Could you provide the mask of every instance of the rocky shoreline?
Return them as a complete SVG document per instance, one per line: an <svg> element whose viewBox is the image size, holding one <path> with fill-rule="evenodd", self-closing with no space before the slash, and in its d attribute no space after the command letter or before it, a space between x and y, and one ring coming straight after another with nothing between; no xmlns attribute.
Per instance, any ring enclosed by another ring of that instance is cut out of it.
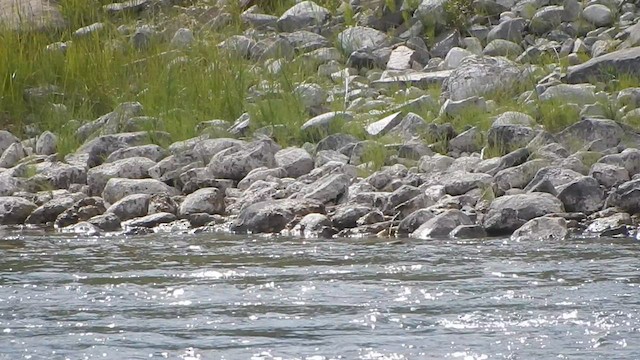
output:
<svg viewBox="0 0 640 360"><path fill-rule="evenodd" d="M237 233L271 233L312 238L358 236L410 237L421 239L449 237L457 239L508 236L515 240L565 239L571 236L637 236L640 222L640 132L630 124L640 116L640 87L628 87L611 92L604 91L602 83L617 81L619 76L640 76L640 9L635 1L533 2L473 1L474 10L486 14L472 19L466 35L439 22L447 1L425 0L416 2L398 0L393 10L385 1L351 2L360 23L347 27L344 18L310 1L302 1L278 17L261 13L259 7L244 1L244 34L231 36L216 46L239 57L252 59L275 72L286 61L299 57L317 64L319 77L332 79L331 89L310 81L296 85L294 92L310 113L300 130L316 141L285 147L278 144L274 129L283 124L254 130L247 113L233 123L214 119L198 125L203 135L163 147L156 144L171 141L171 134L161 131L139 131L139 124L148 122L142 103L126 102L96 120L78 125L75 135L85 143L73 153L62 157L57 154L58 135L47 131L23 140L4 130L0 133L0 225L10 228L33 227L89 235L109 233L142 234L164 231L229 231ZM514 98L523 109L545 103L577 116L565 126L551 131L525 111L503 111L492 117L488 130L472 124L459 130L445 120L490 112L496 106L495 93ZM215 14L196 31L212 31L229 17L223 1L216 5L184 7L194 14ZM110 7L113 12L140 11L163 2L137 0ZM180 48L196 40L191 29L178 29L170 41ZM572 67L531 65L547 53L569 62ZM141 26L130 34L131 41L143 43L153 32ZM340 130L345 124L360 127L367 137L360 138ZM436 39L429 48L424 40L425 29L435 29ZM346 105L343 111L329 111L328 104L340 101ZM438 109L432 118L423 118L424 109ZM403 103L392 102L391 93L404 95ZM427 92L435 86L442 90L438 99ZM526 86L533 77L537 80L526 90L511 93ZM33 88L25 96L49 90ZM336 47L330 43L330 34L336 34ZM586 62L579 59L585 52L592 58Z"/></svg>

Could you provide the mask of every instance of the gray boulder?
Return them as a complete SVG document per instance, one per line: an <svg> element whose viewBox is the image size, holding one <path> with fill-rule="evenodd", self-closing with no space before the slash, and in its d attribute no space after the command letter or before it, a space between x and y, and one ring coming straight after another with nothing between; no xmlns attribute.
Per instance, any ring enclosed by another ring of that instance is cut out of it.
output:
<svg viewBox="0 0 640 360"><path fill-rule="evenodd" d="M45 203L34 210L24 222L28 224L42 224L54 222L58 216L66 210L73 206L76 201L80 200L81 194L70 194L66 196L55 197Z"/></svg>
<svg viewBox="0 0 640 360"><path fill-rule="evenodd" d="M488 93L500 90L504 90L516 84L521 76L521 72L516 64L505 58L500 57L480 56L473 55L464 58L458 67L454 69L443 84L443 91L447 92L448 96L451 100L460 100L475 96L481 96Z"/></svg>
<svg viewBox="0 0 640 360"><path fill-rule="evenodd" d="M310 172L314 167L314 161L310 154L306 150L295 147L291 147L278 151L275 155L275 160L276 166L284 169L288 177L297 178Z"/></svg>
<svg viewBox="0 0 640 360"><path fill-rule="evenodd" d="M615 51L604 55L593 58L581 64L569 67L565 78L566 82L575 84L596 81L609 81L612 71L619 75L624 74L640 76L640 47L633 47L631 48Z"/></svg>
<svg viewBox="0 0 640 360"><path fill-rule="evenodd" d="M145 228L152 228L156 227L161 224L170 223L177 220L176 215L169 213L158 213L154 214L148 215L145 216L129 220L122 223L123 227L132 228L140 227Z"/></svg>
<svg viewBox="0 0 640 360"><path fill-rule="evenodd" d="M596 179L601 185L608 189L614 186L619 185L630 180L630 175L627 169L621 166L611 164L601 163L599 162L592 165L590 170L589 175Z"/></svg>
<svg viewBox="0 0 640 360"><path fill-rule="evenodd" d="M6 225L23 224L27 218L37 207L37 205L30 201L21 197L9 196L0 196L0 225Z"/></svg>
<svg viewBox="0 0 640 360"><path fill-rule="evenodd" d="M448 210L440 214L439 214L423 223L420 227L410 234L411 238L425 239L441 237L445 237L449 235L450 232L460 225L472 225L473 222L466 214L459 210Z"/></svg>
<svg viewBox="0 0 640 360"><path fill-rule="evenodd" d="M321 133L331 130L332 126L333 125L340 122L349 122L353 120L353 115L346 112L338 111L334 112L330 112L319 115L312 118L305 122L301 127L301 131Z"/></svg>
<svg viewBox="0 0 640 360"><path fill-rule="evenodd" d="M578 122L568 127L556 135L556 137L566 149L575 149L597 140L602 141L602 145L606 148L612 148L618 145L626 133L619 124L612 120L602 119L595 119L589 118Z"/></svg>
<svg viewBox="0 0 640 360"><path fill-rule="evenodd" d="M399 124L403 120L403 116L402 112L397 112L382 118L384 119L379 120L367 125L365 129L368 135L373 136L384 135Z"/></svg>
<svg viewBox="0 0 640 360"><path fill-rule="evenodd" d="M167 154L166 150L159 146L154 144L147 145L143 145L120 149L112 153L108 156L106 161L107 163L129 158L142 157L147 158L155 162L161 161Z"/></svg>
<svg viewBox="0 0 640 360"><path fill-rule="evenodd" d="M455 196L464 194L471 190L478 188L483 189L488 186L493 182L493 177L490 175L482 173L474 173L463 171L456 171L448 174L444 180L443 184L445 188L446 193Z"/></svg>
<svg viewBox="0 0 640 360"><path fill-rule="evenodd" d="M435 216L434 212L429 209L418 209L413 212L403 219L399 224L397 230L397 235L404 235L412 233L422 225Z"/></svg>
<svg viewBox="0 0 640 360"><path fill-rule="evenodd" d="M498 189L502 191L506 191L513 188L524 189L531 181L540 169L549 165L548 161L541 159L535 159L513 167L507 168L500 171L494 176L494 180Z"/></svg>
<svg viewBox="0 0 640 360"><path fill-rule="evenodd" d="M487 236L485 229L480 225L474 224L472 225L459 225L450 232L449 235L450 238L459 239L476 239L483 238Z"/></svg>
<svg viewBox="0 0 640 360"><path fill-rule="evenodd" d="M337 174L328 174L314 182L302 188L301 192L303 198L315 200L322 203L326 203L335 201L347 193L348 188L351 182L349 175L339 173Z"/></svg>
<svg viewBox="0 0 640 360"><path fill-rule="evenodd" d="M618 188L611 192L605 203L605 207L610 207L615 206L631 214L640 213L640 178L622 183Z"/></svg>
<svg viewBox="0 0 640 360"><path fill-rule="evenodd" d="M379 49L390 45L390 39L384 32L371 28L359 26L350 27L338 34L338 44L345 54L350 54L358 50L370 50Z"/></svg>
<svg viewBox="0 0 640 360"><path fill-rule="evenodd" d="M611 10L607 6L600 4L593 4L584 8L582 15L585 20L590 23L598 27L610 26L614 20L614 16Z"/></svg>
<svg viewBox="0 0 640 360"><path fill-rule="evenodd" d="M56 153L57 147L58 137L54 134L48 131L45 131L37 138L35 148L35 154L42 155L50 155Z"/></svg>
<svg viewBox="0 0 640 360"><path fill-rule="evenodd" d="M561 200L564 205L565 210L569 212L581 212L586 214L590 214L601 209L604 203L605 197L604 193L597 180L589 176L583 176L572 181L563 186L562 187L557 197Z"/></svg>
<svg viewBox="0 0 640 360"><path fill-rule="evenodd" d="M303 236L305 238L329 238L338 231L332 227L331 221L325 214L312 213L304 216L297 225L293 229L294 234Z"/></svg>
<svg viewBox="0 0 640 360"><path fill-rule="evenodd" d="M212 157L208 165L209 172L215 177L236 180L241 180L252 170L259 167L273 167L276 165L275 158L275 153L280 150L278 145L269 140L260 140L245 145L239 148L229 148L218 153Z"/></svg>
<svg viewBox="0 0 640 360"><path fill-rule="evenodd" d="M330 16L330 12L325 8L320 6L312 1L302 1L285 11L277 21L278 30L285 32L292 32L307 27L320 27L327 21Z"/></svg>
<svg viewBox="0 0 640 360"><path fill-rule="evenodd" d="M487 42L490 42L496 39L502 39L518 43L522 40L524 31L526 24L526 20L522 18L514 18L503 21L491 29L487 35Z"/></svg>
<svg viewBox="0 0 640 360"><path fill-rule="evenodd" d="M34 30L41 31L62 31L68 23L65 20L59 4L55 2L36 0L0 0L0 28L11 30L28 31Z"/></svg>
<svg viewBox="0 0 640 360"><path fill-rule="evenodd" d="M283 199L260 202L249 206L240 213L237 219L232 222L230 230L239 233L277 233L283 230L296 216L301 217L313 213L317 213L324 214L325 210L323 204L311 199Z"/></svg>
<svg viewBox="0 0 640 360"><path fill-rule="evenodd" d="M11 144L1 155L0 158L0 168L9 168L14 166L21 160L27 156L26 150L20 142Z"/></svg>
<svg viewBox="0 0 640 360"><path fill-rule="evenodd" d="M220 214L224 214L225 210L224 194L225 193L216 188L204 188L196 191L185 198L181 204L178 211L179 216L184 217L195 213Z"/></svg>
<svg viewBox="0 0 640 360"><path fill-rule="evenodd" d="M568 231L566 221L564 218L558 217L538 217L527 222L519 228L511 235L510 239L517 242L522 241L543 241L547 240L558 241L565 240L568 236Z"/></svg>
<svg viewBox="0 0 640 360"><path fill-rule="evenodd" d="M9 132L5 130L0 130L0 155L4 153L11 145L15 143L19 143L20 141L19 139Z"/></svg>
<svg viewBox="0 0 640 360"><path fill-rule="evenodd" d="M353 228L358 226L357 221L364 216L368 214L372 209L368 206L353 204L347 204L337 208L333 216L331 216L332 225L337 229L340 230L347 228Z"/></svg>
<svg viewBox="0 0 640 360"><path fill-rule="evenodd" d="M156 164L153 160L143 157L136 157L134 158L127 158L110 163L106 163L90 169L87 174L87 184L89 185L90 195L99 195L103 190L107 182L112 178L142 179L149 176L148 170Z"/></svg>
<svg viewBox="0 0 640 360"><path fill-rule="evenodd" d="M534 15L530 22L529 26L529 30L537 35L541 35L554 29L558 27L562 22L565 16L565 9L561 6L546 6L539 9Z"/></svg>
<svg viewBox="0 0 640 360"><path fill-rule="evenodd" d="M106 209L106 213L114 213L119 219L123 221L148 215L148 208L152 195L148 194L132 194L122 198L114 203Z"/></svg>
<svg viewBox="0 0 640 360"><path fill-rule="evenodd" d="M540 169L535 175L534 177L525 188L524 191L529 191L533 189L536 185L544 181L548 182L557 190L562 186L569 183L578 178L581 178L583 175L573 170L567 168L555 166L549 166Z"/></svg>
<svg viewBox="0 0 640 360"><path fill-rule="evenodd" d="M103 231L116 231L121 230L121 220L115 214L111 213L104 213L106 214L97 215L87 220L88 223L94 226Z"/></svg>
<svg viewBox="0 0 640 360"><path fill-rule="evenodd" d="M562 202L552 195L544 193L530 193L528 194L506 195L493 200L484 219L484 227L489 235L501 235L510 234L530 220L547 214L564 212L564 208Z"/></svg>
<svg viewBox="0 0 640 360"><path fill-rule="evenodd" d="M128 195L139 194L147 194L152 195L156 194L179 195L179 191L175 188L171 187L160 181L153 179L136 179L110 178L106 184L102 193L102 198L108 203L112 204Z"/></svg>

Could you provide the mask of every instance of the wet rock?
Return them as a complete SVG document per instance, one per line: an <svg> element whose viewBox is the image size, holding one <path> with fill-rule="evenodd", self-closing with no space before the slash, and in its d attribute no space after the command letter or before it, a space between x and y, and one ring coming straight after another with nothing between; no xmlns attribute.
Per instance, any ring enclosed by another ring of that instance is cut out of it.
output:
<svg viewBox="0 0 640 360"><path fill-rule="evenodd" d="M432 210L426 209L418 209L413 212L403 219L399 224L397 230L397 235L404 235L412 233L422 225L435 216Z"/></svg>
<svg viewBox="0 0 640 360"><path fill-rule="evenodd" d="M459 225L472 225L473 223L471 219L466 214L459 210L448 210L428 220L420 226L420 227L410 234L411 238L425 239L441 237L445 237Z"/></svg>
<svg viewBox="0 0 640 360"><path fill-rule="evenodd" d="M0 196L0 225L5 225L22 224L27 218L37 207L34 203L24 198L12 196Z"/></svg>
<svg viewBox="0 0 640 360"><path fill-rule="evenodd" d="M114 213L119 219L123 221L148 215L148 208L152 194L133 194L124 197L114 203L106 209L106 213Z"/></svg>
<svg viewBox="0 0 640 360"><path fill-rule="evenodd" d="M178 212L179 216L184 217L188 215L196 213L219 214L224 214L225 210L224 194L225 193L216 188L204 188L196 191L185 198L181 204Z"/></svg>
<svg viewBox="0 0 640 360"><path fill-rule="evenodd" d="M617 206L624 211L633 214L640 213L640 179L637 179L628 181L618 186L618 188L611 192L605 203L605 207Z"/></svg>
<svg viewBox="0 0 640 360"><path fill-rule="evenodd" d="M260 202L249 206L242 211L237 218L231 225L231 231L239 233L276 233L281 231L297 216L301 217L313 213L324 213L324 206L320 203L311 199L284 199L278 200Z"/></svg>
<svg viewBox="0 0 640 360"><path fill-rule="evenodd" d="M443 91L448 92L448 98L452 100L460 100L475 96L481 96L490 92L508 88L516 84L521 74L516 64L502 57L477 56L473 55L465 58L456 69L453 70L443 85Z"/></svg>
<svg viewBox="0 0 640 360"><path fill-rule="evenodd" d="M346 204L348 205L341 206L337 208L335 214L331 218L332 223L334 227L340 230L347 228L353 228L357 226L357 221L371 211L371 207L359 205L354 205Z"/></svg>
<svg viewBox="0 0 640 360"><path fill-rule="evenodd" d="M149 176L148 170L156 164L154 161L144 157L134 157L115 161L111 163L105 163L90 169L87 174L87 183L90 189L90 195L98 195L102 192L109 179L116 178L139 179L145 178Z"/></svg>
<svg viewBox="0 0 640 360"><path fill-rule="evenodd" d="M122 223L122 227L133 228L139 227L146 228L152 228L156 227L161 224L170 223L177 220L176 215L169 213L157 213L129 220Z"/></svg>
<svg viewBox="0 0 640 360"><path fill-rule="evenodd" d="M139 194L147 194L151 195L156 194L179 195L178 190L154 179L134 179L112 178L108 180L103 191L102 196L105 201L112 204L128 195Z"/></svg>
<svg viewBox="0 0 640 360"><path fill-rule="evenodd" d="M30 224L42 224L54 222L59 215L72 206L79 200L82 195L76 194L70 194L67 196L55 197L37 208L26 218L25 223Z"/></svg>
<svg viewBox="0 0 640 360"><path fill-rule="evenodd" d="M275 160L276 166L284 169L288 177L297 178L310 172L314 167L314 161L310 154L303 149L295 147L291 147L278 151L275 155Z"/></svg>
<svg viewBox="0 0 640 360"><path fill-rule="evenodd" d="M103 231L117 231L121 230L121 221L115 214L111 213L105 213L107 214L98 215L91 218L86 221L94 226Z"/></svg>
<svg viewBox="0 0 640 360"><path fill-rule="evenodd" d="M40 136L38 136L35 147L35 154L42 155L50 155L56 153L57 147L58 137L54 134L48 131L44 131Z"/></svg>
<svg viewBox="0 0 640 360"><path fill-rule="evenodd" d="M564 208L562 202L550 194L542 193L531 193L529 194L505 195L492 201L484 221L484 227L489 235L501 235L510 234L529 220L549 214L564 212Z"/></svg>
<svg viewBox="0 0 640 360"><path fill-rule="evenodd" d="M633 224L631 216L627 213L616 213L612 215L596 219L588 226L585 232L591 234L596 234L600 236L610 236L614 233L619 233L622 229L622 233L627 233L627 227Z"/></svg>
<svg viewBox="0 0 640 360"><path fill-rule="evenodd" d="M573 212L581 212L587 214L593 213L602 207L605 199L603 190L601 189L597 180L589 176L584 176L573 180L562 187L557 197L561 200L564 205L566 211Z"/></svg>
<svg viewBox="0 0 640 360"><path fill-rule="evenodd" d="M240 148L230 148L222 151L213 156L208 164L208 168L211 174L216 177L235 180L239 181L243 178L252 170L259 167L274 167L276 164L275 157L275 153L280 150L278 145L269 140L260 140L245 145Z"/></svg>
<svg viewBox="0 0 640 360"><path fill-rule="evenodd" d="M324 214L312 213L304 216L293 230L293 233L301 235L306 238L329 238L338 231L332 227L331 220Z"/></svg>
<svg viewBox="0 0 640 360"><path fill-rule="evenodd" d="M538 217L527 222L512 234L510 239L513 241L547 241L545 240L560 241L566 239L568 235L567 223L565 219L560 217Z"/></svg>
<svg viewBox="0 0 640 360"><path fill-rule="evenodd" d="M86 236L96 236L100 235L100 229L96 226L86 221L82 221L64 228L60 229L61 232L68 233L72 233L81 235Z"/></svg>
<svg viewBox="0 0 640 360"><path fill-rule="evenodd" d="M449 237L456 239L477 239L486 237L487 233L481 225L459 225L449 233Z"/></svg>
<svg viewBox="0 0 640 360"><path fill-rule="evenodd" d="M358 50L362 50L369 49L367 50L379 49L387 46L390 44L390 40L386 34L378 30L366 27L358 26L350 27L338 34L338 38L337 39L340 47L345 54L350 54Z"/></svg>
<svg viewBox="0 0 640 360"><path fill-rule="evenodd" d="M59 229L81 222L85 221L93 217L105 213L105 208L104 201L98 197L87 197L79 200L57 217L54 222L54 227Z"/></svg>

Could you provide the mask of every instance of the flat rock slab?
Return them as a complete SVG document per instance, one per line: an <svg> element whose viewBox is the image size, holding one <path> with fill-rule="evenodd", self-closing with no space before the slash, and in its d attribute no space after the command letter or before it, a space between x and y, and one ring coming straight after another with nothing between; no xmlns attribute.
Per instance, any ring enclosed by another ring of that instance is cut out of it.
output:
<svg viewBox="0 0 640 360"><path fill-rule="evenodd" d="M372 82L372 85L377 88L386 88L402 86L408 87L412 86L424 89L434 84L441 85L451 74L452 70L440 70L442 71L426 72L410 72L398 74L390 74L392 73L385 74L378 80Z"/></svg>
<svg viewBox="0 0 640 360"><path fill-rule="evenodd" d="M636 47L627 49L615 51L589 60L582 64L569 67L565 78L565 82L573 84L595 81L604 81L611 80L612 72L619 74L628 74L640 76L640 47Z"/></svg>

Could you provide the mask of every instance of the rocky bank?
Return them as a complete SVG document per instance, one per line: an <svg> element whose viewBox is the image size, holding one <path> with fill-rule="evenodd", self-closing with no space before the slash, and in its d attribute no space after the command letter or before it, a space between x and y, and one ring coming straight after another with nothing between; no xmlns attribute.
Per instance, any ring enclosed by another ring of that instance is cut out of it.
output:
<svg viewBox="0 0 640 360"><path fill-rule="evenodd" d="M283 148L263 128L251 133L251 117L245 114L233 123L218 119L201 123L202 136L160 147L156 139L171 139L171 133L139 131L135 123L145 120L144 105L134 101L122 104L96 120L78 125L76 136L86 141L77 151L62 158L57 152L58 135L47 131L25 140L0 130L0 224L8 228L24 226L85 234L116 232L135 234L163 231L229 231L241 233L273 233L309 237L371 235L412 238L510 236L515 240L563 239L572 236L637 236L640 210L640 132L630 124L640 117L640 88L630 87L613 92L602 91L601 83L615 81L620 76L640 76L640 4L633 0L520 0L477 0L470 2L473 12L462 30L444 22L451 0L350 1L355 23L349 25L344 11L333 12L311 1L301 1L277 17L263 12L258 1L241 1L243 32L214 45L238 57L248 58L276 73L283 62L301 57L317 66L318 78L332 79L332 88L311 81L298 84L294 92L308 108L309 116L301 130L322 136L319 141ZM230 20L227 1L134 0L105 5L105 12L138 14L140 25L121 36L143 47L147 38L157 36L154 29L143 24L147 11L176 7L192 20L193 28L181 28L168 38L178 49L198 40L200 32L215 31ZM560 131L550 131L524 111L504 111L493 118L488 130L472 125L458 130L445 121L469 111L489 112L496 103L486 96L502 91L524 108L535 102L548 102L581 114ZM338 122L362 127L367 134L365 139L331 129ZM385 155L383 167L374 172L367 156L380 148ZM344 101L345 111L328 111L328 102ZM438 109L430 119L417 114L425 107ZM402 93L407 100L400 104L393 102L390 93ZM558 60L556 64L535 65L544 56ZM435 98L426 90L441 86L442 96ZM204 129L221 129L227 136L217 137ZM74 44L51 44L55 52ZM395 142L380 141L382 136L392 136ZM81 32L99 31L98 24ZM60 26L57 14L53 26Z"/></svg>

